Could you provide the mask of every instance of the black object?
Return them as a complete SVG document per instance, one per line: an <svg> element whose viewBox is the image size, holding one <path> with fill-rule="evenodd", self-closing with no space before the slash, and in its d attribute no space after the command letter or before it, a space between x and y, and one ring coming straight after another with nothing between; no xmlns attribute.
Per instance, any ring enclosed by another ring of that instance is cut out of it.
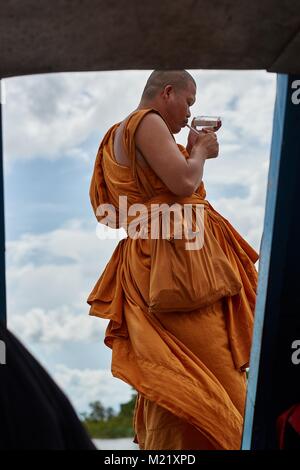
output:
<svg viewBox="0 0 300 470"><path fill-rule="evenodd" d="M64 394L49 375L13 334L0 324L0 339L6 350L6 364L0 364L0 450L24 449L81 450L97 450L76 414L71 404Z"/></svg>

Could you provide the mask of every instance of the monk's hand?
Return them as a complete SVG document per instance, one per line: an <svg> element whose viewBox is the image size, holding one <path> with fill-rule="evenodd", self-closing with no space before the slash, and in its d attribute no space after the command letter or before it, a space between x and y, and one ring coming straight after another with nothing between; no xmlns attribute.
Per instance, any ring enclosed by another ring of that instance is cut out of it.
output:
<svg viewBox="0 0 300 470"><path fill-rule="evenodd" d="M204 129L199 132L199 137L198 135L195 144L194 142L194 147L195 151L200 152L206 159L215 158L219 155L219 146L216 135L214 131L210 129Z"/></svg>

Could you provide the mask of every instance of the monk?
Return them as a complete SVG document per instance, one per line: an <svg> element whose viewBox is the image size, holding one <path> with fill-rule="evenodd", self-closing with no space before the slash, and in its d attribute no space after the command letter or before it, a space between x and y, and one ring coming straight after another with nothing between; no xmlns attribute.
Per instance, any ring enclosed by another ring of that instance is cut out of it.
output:
<svg viewBox="0 0 300 470"><path fill-rule="evenodd" d="M97 220L114 228L124 227L129 235L128 222L120 212L119 196L127 196L129 221L133 218L129 210L135 204L143 204L149 207L152 202L201 204L204 209L204 243L202 249L181 253L179 263L179 245L172 232L170 238L162 239L129 236L120 241L111 258L87 299L91 315L109 320L105 336L105 344L112 349L112 374L129 384L138 392L134 416L135 441L142 450L240 450L242 433L246 391L246 369L249 365L257 282L257 271L254 264L258 258L258 254L222 215L217 212L207 200L203 179L204 165L207 160L218 156L219 148L216 133L208 130L197 134L190 131L186 147L176 143L174 136L186 125L191 115L190 110L196 99L196 82L186 70L164 71L154 70L147 81L138 107L122 121L115 124L108 130L99 147L90 186L90 199ZM112 223L99 209L102 204L110 204L116 211L116 221ZM160 283L168 293L163 300L159 291ZM181 266L192 266L185 272Z"/></svg>

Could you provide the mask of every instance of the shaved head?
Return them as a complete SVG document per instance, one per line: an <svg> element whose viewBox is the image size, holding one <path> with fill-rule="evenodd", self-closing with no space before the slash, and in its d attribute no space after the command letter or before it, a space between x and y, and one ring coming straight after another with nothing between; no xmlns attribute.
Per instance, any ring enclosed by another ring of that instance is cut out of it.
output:
<svg viewBox="0 0 300 470"><path fill-rule="evenodd" d="M186 126L191 115L190 108L196 101L196 83L193 77L185 70L154 70L149 77L147 81L139 104L137 109L142 109L151 108L156 110L161 116L167 124L172 133L178 133L182 128Z"/></svg>
<svg viewBox="0 0 300 470"><path fill-rule="evenodd" d="M142 100L146 101L154 99L158 93L164 89L167 85L171 85L176 91L181 90L187 87L188 82L192 82L196 88L196 83L193 77L185 70L168 70L164 71L160 70L154 70L149 77L146 83L142 96Z"/></svg>

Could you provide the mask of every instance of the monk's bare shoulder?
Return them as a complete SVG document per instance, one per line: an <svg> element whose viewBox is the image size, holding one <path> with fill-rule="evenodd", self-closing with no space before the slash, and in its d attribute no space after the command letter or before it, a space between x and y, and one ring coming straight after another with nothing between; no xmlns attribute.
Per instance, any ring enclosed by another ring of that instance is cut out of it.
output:
<svg viewBox="0 0 300 470"><path fill-rule="evenodd" d="M152 169L164 183L170 191L177 195L185 196L191 194L193 190L187 176L187 163L185 158L180 151L167 125L160 115L154 112L150 112L145 115L141 121L136 131L135 138L136 146Z"/></svg>
<svg viewBox="0 0 300 470"><path fill-rule="evenodd" d="M133 113L129 114L118 126L115 131L113 145L115 158L118 163L123 166L129 167L131 166L131 162L126 151L125 150L122 139L125 125L128 119ZM140 152L137 147L136 152L136 159L143 168L149 168L148 164Z"/></svg>
<svg viewBox="0 0 300 470"><path fill-rule="evenodd" d="M140 122L136 132L136 143L138 144L141 137L144 138L149 134L154 133L152 132L163 134L165 138L169 139L173 142L175 142L173 138L167 125L161 116L153 111L146 114Z"/></svg>

